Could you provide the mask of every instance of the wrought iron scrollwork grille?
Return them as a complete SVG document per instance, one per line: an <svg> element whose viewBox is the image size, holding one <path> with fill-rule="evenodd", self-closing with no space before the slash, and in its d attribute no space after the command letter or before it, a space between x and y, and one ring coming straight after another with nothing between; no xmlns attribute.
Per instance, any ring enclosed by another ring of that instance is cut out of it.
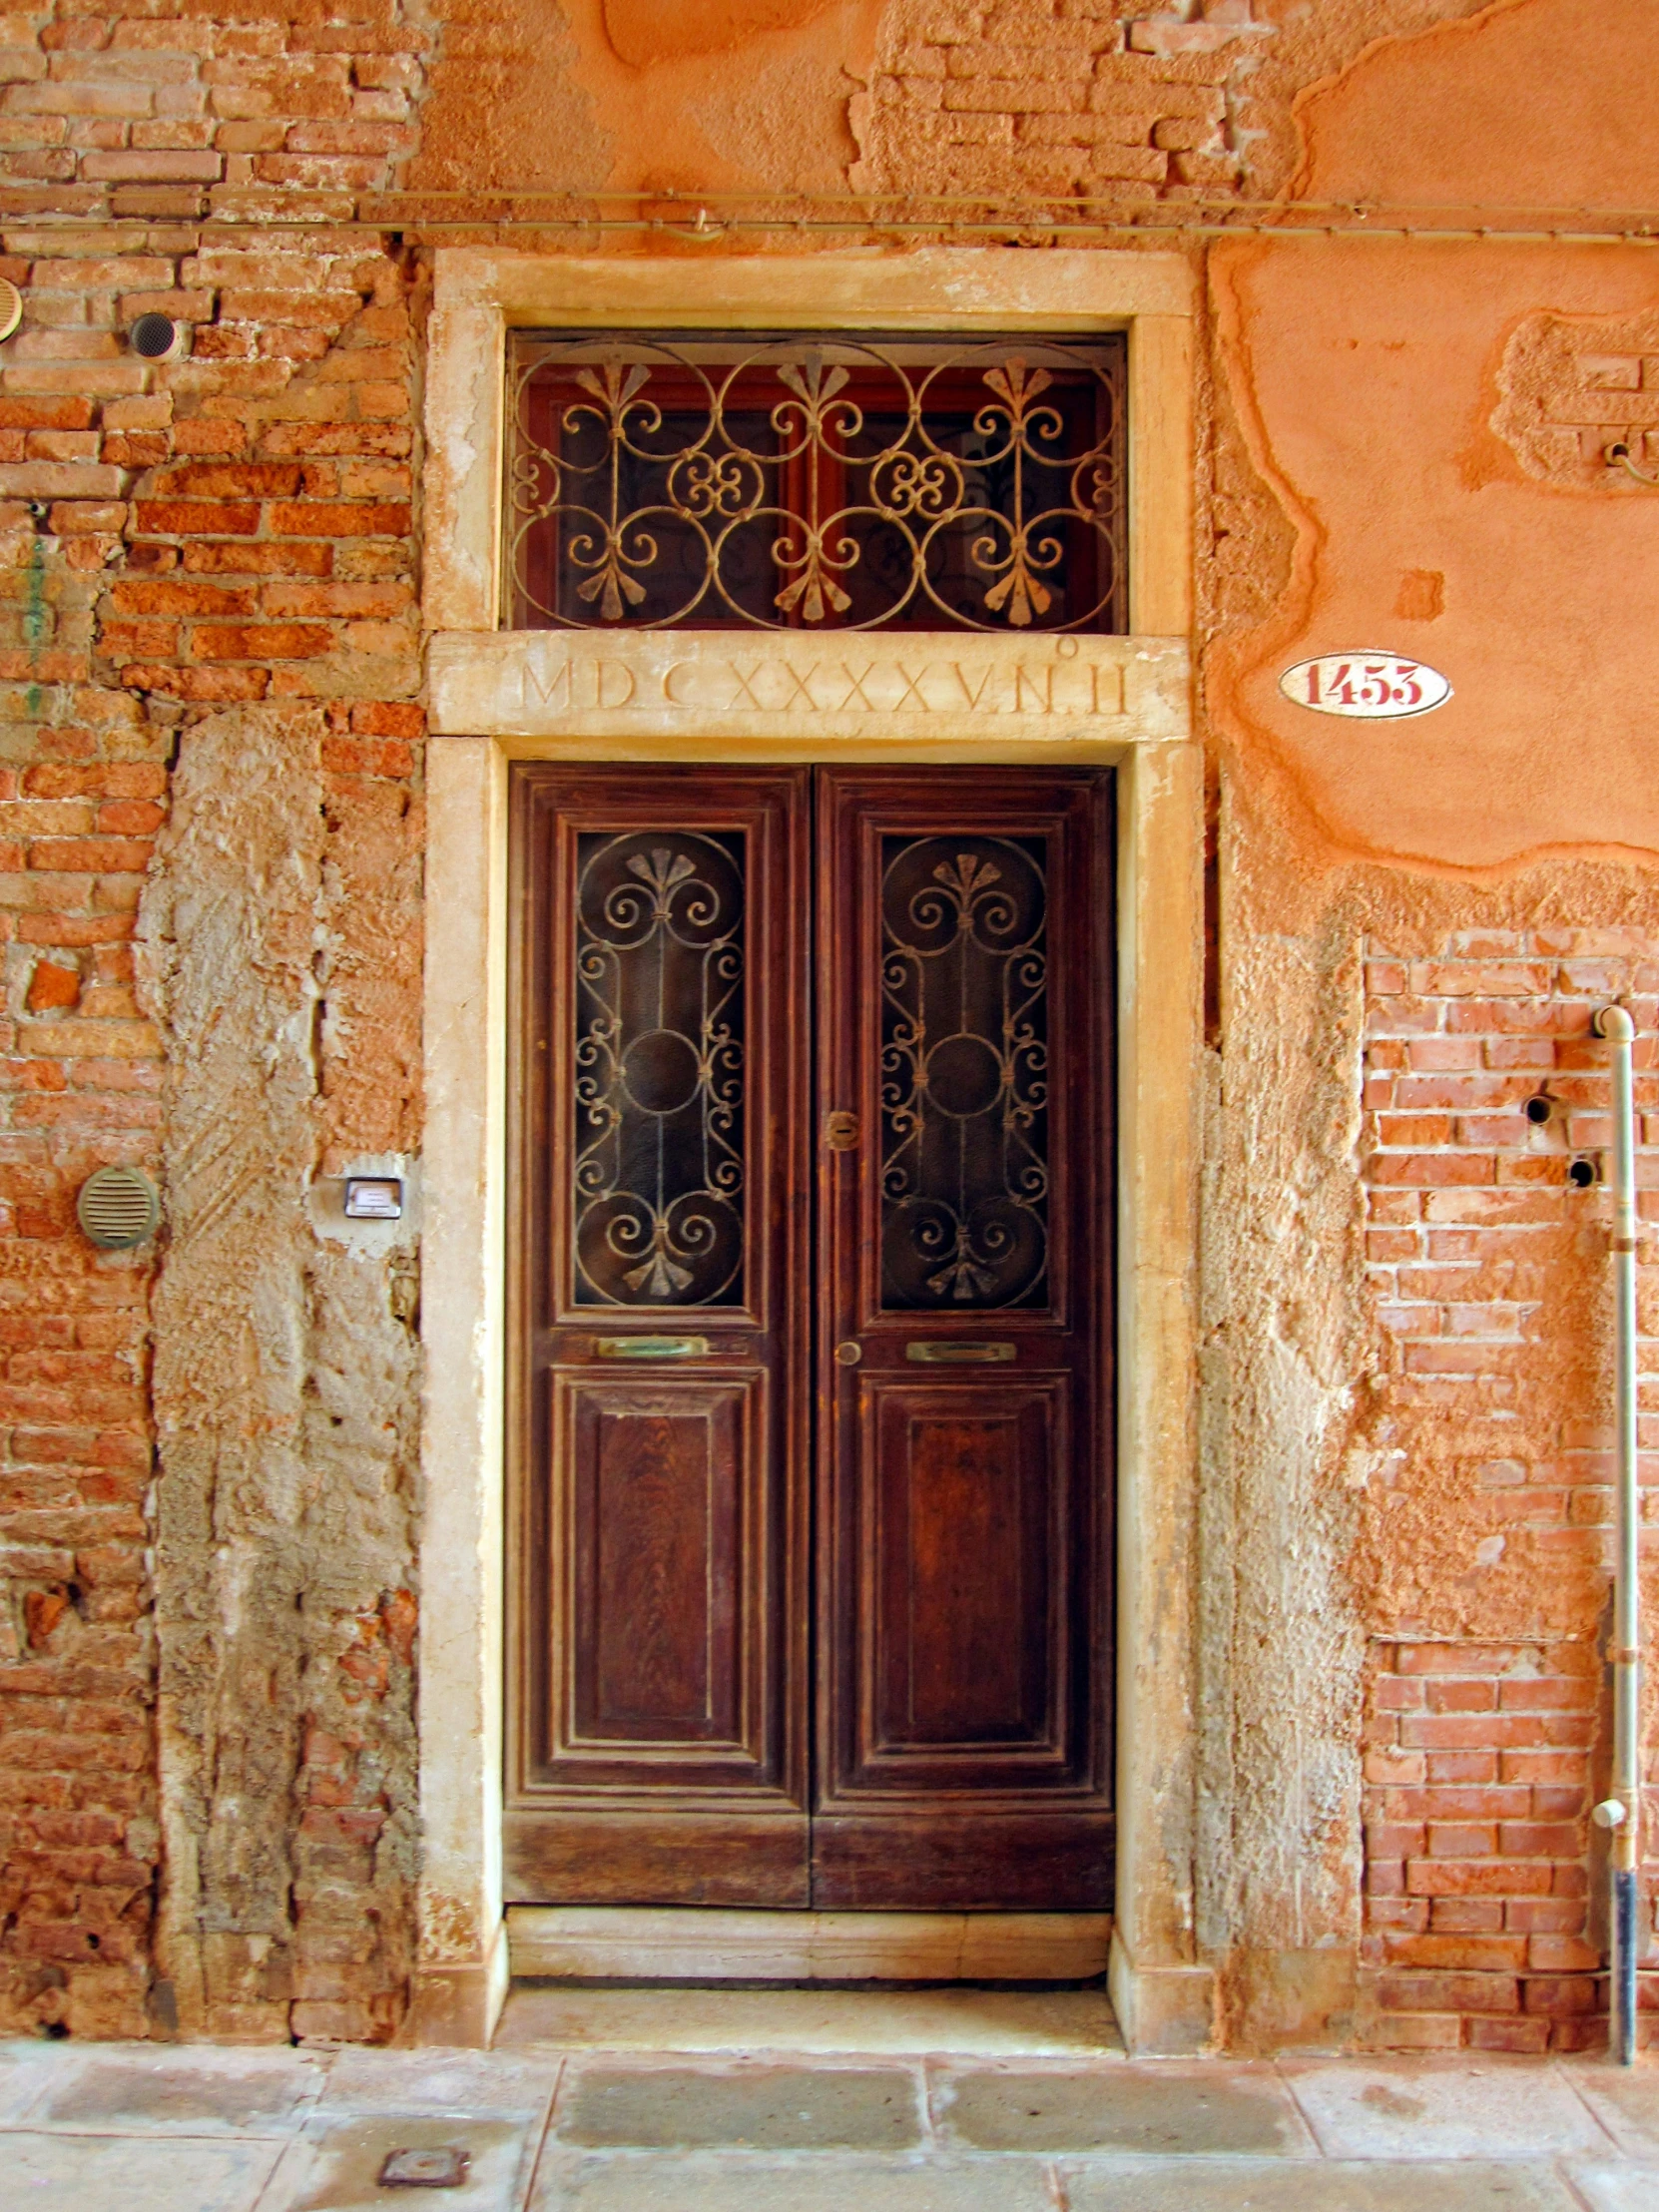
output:
<svg viewBox="0 0 1659 2212"><path fill-rule="evenodd" d="M650 830L580 835L575 924L574 1162L575 1304L648 1308L742 1304L745 1190L745 840L742 832Z"/></svg>
<svg viewBox="0 0 1659 2212"><path fill-rule="evenodd" d="M589 337L517 333L510 357L510 435L505 522L506 621L514 628L644 626L1112 632L1124 628L1124 356L1120 339L973 341L777 337L721 342L669 336Z"/></svg>
<svg viewBox="0 0 1659 2212"><path fill-rule="evenodd" d="M1048 1201L1047 839L937 834L882 838L880 1097L881 1123L881 1305L888 1310L1038 1308L1047 1302Z"/></svg>

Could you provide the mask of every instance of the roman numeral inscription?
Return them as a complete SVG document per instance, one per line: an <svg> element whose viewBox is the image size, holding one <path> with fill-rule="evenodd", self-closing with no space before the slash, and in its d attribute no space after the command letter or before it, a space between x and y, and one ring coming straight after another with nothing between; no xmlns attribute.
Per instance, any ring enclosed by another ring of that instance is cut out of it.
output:
<svg viewBox="0 0 1659 2212"><path fill-rule="evenodd" d="M865 635L824 651L822 641L726 633L645 633L585 641L561 634L519 632L476 637L450 633L432 640L430 673L435 728L454 734L548 736L615 730L786 732L812 726L827 735L856 735L878 726L917 733L965 723L1084 734L1088 724L1109 723L1113 736L1166 739L1186 735L1186 656L1183 641L1071 635L1014 641Z"/></svg>
<svg viewBox="0 0 1659 2212"><path fill-rule="evenodd" d="M560 657L520 667L517 706L526 714L645 711L658 704L721 714L768 714L811 719L854 713L870 715L1017 714L1097 717L1124 713L1123 668L1077 655L978 667L953 658L886 663L709 654L670 661L648 681L628 662L566 651Z"/></svg>

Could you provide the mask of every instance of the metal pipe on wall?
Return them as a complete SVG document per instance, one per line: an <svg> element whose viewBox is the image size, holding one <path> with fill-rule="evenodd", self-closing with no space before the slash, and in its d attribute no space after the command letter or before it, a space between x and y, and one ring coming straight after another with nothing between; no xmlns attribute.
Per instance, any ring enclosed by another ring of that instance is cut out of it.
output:
<svg viewBox="0 0 1659 2212"><path fill-rule="evenodd" d="M1636 1341L1636 1232L1633 1086L1634 1023L1623 1007L1610 1006L1597 1013L1594 1027L1612 1045L1614 1227L1616 1447L1617 1451L1616 1544L1612 1642L1608 1652L1614 1675L1613 1761L1610 1797L1595 1808L1594 1819L1610 1832L1610 2043L1619 2063L1632 2064L1636 2054L1636 1971L1639 1948L1637 1884L1642 1786L1639 1739L1640 1649L1638 1530Z"/></svg>

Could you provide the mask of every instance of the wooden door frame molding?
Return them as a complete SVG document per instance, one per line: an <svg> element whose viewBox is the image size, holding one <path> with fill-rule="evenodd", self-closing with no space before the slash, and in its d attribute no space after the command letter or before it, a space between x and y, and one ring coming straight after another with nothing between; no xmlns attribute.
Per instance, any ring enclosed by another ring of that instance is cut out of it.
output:
<svg viewBox="0 0 1659 2212"><path fill-rule="evenodd" d="M459 248L439 251L428 340L425 617L430 643L432 737L427 750L423 1334L425 1357L419 1713L423 1859L413 2037L452 2044L487 2041L508 1982L501 1863L507 856L507 766L513 759L1112 764L1118 772L1118 1257L1117 1909L1110 1967L1113 1999L1132 2048L1184 2051L1210 2040L1215 1976L1197 1953L1192 1915L1201 1832L1196 1800L1197 1194L1202 1026L1203 774L1189 699L1192 271L1174 254L976 249L740 258L572 259ZM811 327L1129 332L1131 636L1075 639L858 638L862 706L838 641L772 632L725 638L498 632L495 617L504 343L509 326Z"/></svg>

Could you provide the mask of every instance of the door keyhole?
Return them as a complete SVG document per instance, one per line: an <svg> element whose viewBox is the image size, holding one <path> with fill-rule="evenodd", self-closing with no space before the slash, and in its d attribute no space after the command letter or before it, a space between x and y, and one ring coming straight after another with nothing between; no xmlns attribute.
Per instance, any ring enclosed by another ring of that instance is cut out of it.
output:
<svg viewBox="0 0 1659 2212"><path fill-rule="evenodd" d="M825 1126L825 1143L831 1151L848 1151L856 1149L860 1140L860 1125L857 1115L847 1110L835 1110L829 1113Z"/></svg>

